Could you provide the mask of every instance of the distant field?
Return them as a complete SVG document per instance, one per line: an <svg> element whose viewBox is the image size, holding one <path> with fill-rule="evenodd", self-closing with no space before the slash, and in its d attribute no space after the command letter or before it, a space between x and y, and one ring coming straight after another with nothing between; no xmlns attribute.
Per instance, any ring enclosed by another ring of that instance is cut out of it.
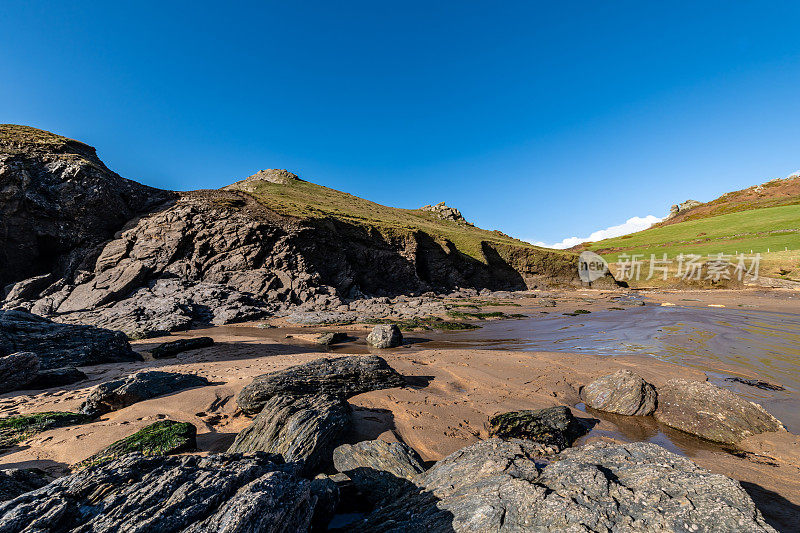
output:
<svg viewBox="0 0 800 533"><path fill-rule="evenodd" d="M626 236L590 243L586 248L601 254L609 261L616 261L620 254L644 254L648 259L651 253L659 257L666 253L671 257L685 252L704 255L722 253L730 255L737 253L763 253L788 250L800 250L800 206L791 205L740 212L649 229Z"/></svg>

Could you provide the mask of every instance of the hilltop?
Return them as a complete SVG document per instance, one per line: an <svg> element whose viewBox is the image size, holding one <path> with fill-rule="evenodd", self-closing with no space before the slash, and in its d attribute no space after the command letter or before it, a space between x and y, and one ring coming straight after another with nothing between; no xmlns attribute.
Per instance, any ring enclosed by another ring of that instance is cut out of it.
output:
<svg viewBox="0 0 800 533"><path fill-rule="evenodd" d="M459 211L443 204L417 209L392 208L313 183L286 170L265 169L219 190L179 192L159 190L123 178L107 168L89 145L34 128L6 125L0 129L0 263L6 308L20 308L64 322L86 323L125 330L134 323L165 330L185 328L195 324L226 323L282 313L296 307L325 311L346 308L348 302L365 298L471 289L513 290L545 286L578 284L576 254L542 249L498 232L480 229L467 222Z"/></svg>

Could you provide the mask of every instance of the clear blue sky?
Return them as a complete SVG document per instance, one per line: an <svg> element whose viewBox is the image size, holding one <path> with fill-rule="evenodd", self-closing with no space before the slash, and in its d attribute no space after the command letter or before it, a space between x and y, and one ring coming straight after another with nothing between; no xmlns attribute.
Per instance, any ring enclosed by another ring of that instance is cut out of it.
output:
<svg viewBox="0 0 800 533"><path fill-rule="evenodd" d="M264 168L288 168L304 178L388 205L411 208L445 199L478 225L532 240L554 241L621 223L631 216L664 215L671 204L690 198L703 200L800 169L800 4L793 2L285 2L56 2L3 0L0 16L0 122L23 123L92 143L109 166L126 177L155 186L177 189L220 187Z"/></svg>

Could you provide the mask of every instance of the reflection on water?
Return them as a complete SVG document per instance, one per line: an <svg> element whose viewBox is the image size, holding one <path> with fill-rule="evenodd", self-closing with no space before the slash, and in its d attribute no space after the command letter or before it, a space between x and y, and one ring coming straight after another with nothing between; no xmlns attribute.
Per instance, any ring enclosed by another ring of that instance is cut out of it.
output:
<svg viewBox="0 0 800 533"><path fill-rule="evenodd" d="M437 343L462 346L480 346L499 349L588 353L603 355L646 354L662 360L703 370L712 381L762 403L793 431L800 431L800 314L731 309L719 309L692 307L664 307L649 305L620 311L604 311L576 317L534 317L524 320L486 323L482 329L453 335L442 334L436 337ZM726 377L739 374L746 375L786 387L786 391L766 391L746 385L725 381Z"/></svg>

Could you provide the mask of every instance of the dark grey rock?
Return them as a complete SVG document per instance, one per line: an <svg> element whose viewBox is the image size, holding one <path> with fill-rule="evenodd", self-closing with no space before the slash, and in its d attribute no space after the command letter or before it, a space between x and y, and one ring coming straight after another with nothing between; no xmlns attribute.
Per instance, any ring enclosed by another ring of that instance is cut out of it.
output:
<svg viewBox="0 0 800 533"><path fill-rule="evenodd" d="M581 396L587 406L598 410L625 415L631 415L644 416L652 414L656 407L657 397L656 389L637 374L623 369L613 374L607 375L597 379L582 389Z"/></svg>
<svg viewBox="0 0 800 533"><path fill-rule="evenodd" d="M287 462L303 461L305 473L310 474L319 466L330 462L333 451L343 434L349 429L351 421L351 409L347 402L337 397L321 395L299 397L283 396L274 396L268 401L249 427L239 433L228 451L230 453L249 453L259 451L280 455Z"/></svg>
<svg viewBox="0 0 800 533"><path fill-rule="evenodd" d="M44 370L73 366L86 366L105 363L141 360L141 357L132 350L125 335L121 332L102 329L90 326L71 325L56 323L42 317L18 310L0 310L0 355L5 355L19 351L31 351L37 355L40 361L40 368Z"/></svg>
<svg viewBox="0 0 800 533"><path fill-rule="evenodd" d="M587 432L587 428L577 419L573 416L569 408L561 405L538 410L528 410L504 413L491 417L489 421L489 435L507 439L525 439L534 441L547 447L554 453L558 452L572 445L575 440Z"/></svg>
<svg viewBox="0 0 800 533"><path fill-rule="evenodd" d="M194 387L210 385L207 379L197 375L165 372L161 371L145 371L100 384L91 392L79 409L81 413L95 417L155 397Z"/></svg>
<svg viewBox="0 0 800 533"><path fill-rule="evenodd" d="M562 532L567 531L678 531L773 532L749 496L737 481L699 468L689 460L648 442L617 445L599 443L565 451L554 457L552 463L537 462L536 449L527 450L533 443L495 439L477 443L442 460L416 479L417 491L410 491L379 507L364 520L349 527L349 531L392 532L421 531L431 532L518 531Z"/></svg>
<svg viewBox="0 0 800 533"><path fill-rule="evenodd" d="M369 391L401 386L405 383L402 377L380 357L369 355L355 355L335 358L323 358L275 372L258 376L248 385L244 387L237 397L238 406L247 414L257 414L272 396L285 395L297 396L322 394L346 398Z"/></svg>
<svg viewBox="0 0 800 533"><path fill-rule="evenodd" d="M36 468L11 468L13 469L0 470L0 502L10 500L24 493L37 489L46 485L51 481L47 474L43 471Z"/></svg>
<svg viewBox="0 0 800 533"><path fill-rule="evenodd" d="M377 348L390 348L399 346L402 344L403 340L402 334L396 324L380 324L375 326L366 338L367 343Z"/></svg>
<svg viewBox="0 0 800 533"><path fill-rule="evenodd" d="M344 444L336 448L333 453L333 464L338 471L346 474L367 498L374 502L388 498L408 487L413 479L424 470L421 459L415 451L404 443L397 442L389 443L379 440L360 442L354 445Z"/></svg>
<svg viewBox="0 0 800 533"><path fill-rule="evenodd" d="M766 432L782 430L784 425L759 405L745 400L730 391L705 382L672 379L658 390L658 407L654 413L657 420L671 427L714 441L729 444L735 444L749 436Z"/></svg>
<svg viewBox="0 0 800 533"><path fill-rule="evenodd" d="M131 454L93 469L81 470L0 505L0 532L60 532L64 531L108 533L121 531L196 532L287 532L308 531L315 505L310 482L295 476L295 466L277 464L265 455L242 457L238 455L182 456L144 456L140 454Z"/></svg>
<svg viewBox="0 0 800 533"><path fill-rule="evenodd" d="M0 393L3 393L24 388L30 384L36 377L38 373L40 364L39 358L33 352L17 352L0 358Z"/></svg>
<svg viewBox="0 0 800 533"><path fill-rule="evenodd" d="M88 379L84 373L76 368L72 366L68 367L39 371L33 381L27 385L27 388L37 390L63 386L79 382Z"/></svg>
<svg viewBox="0 0 800 533"><path fill-rule="evenodd" d="M190 350L212 346L215 343L211 337L194 337L192 338L180 339L173 341L162 343L149 351L154 359L173 357L182 352Z"/></svg>

